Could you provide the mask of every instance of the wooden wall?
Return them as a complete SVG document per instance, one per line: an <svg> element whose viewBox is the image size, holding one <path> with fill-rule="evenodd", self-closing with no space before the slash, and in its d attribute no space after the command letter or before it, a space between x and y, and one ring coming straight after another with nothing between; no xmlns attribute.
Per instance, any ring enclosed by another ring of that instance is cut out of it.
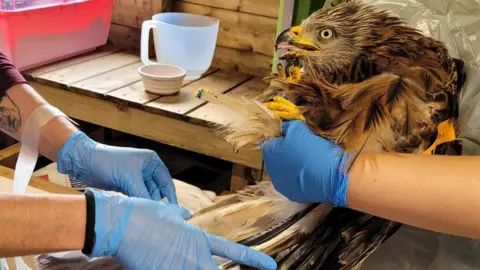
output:
<svg viewBox="0 0 480 270"><path fill-rule="evenodd" d="M109 43L123 49L133 50L139 52L140 48L140 40L141 28L143 21L148 20L155 14L163 12L167 10L172 6L173 0L116 0L113 12L112 21L109 37ZM153 40L150 38L150 46L152 49L150 50L151 56L154 56L153 47Z"/></svg>
<svg viewBox="0 0 480 270"><path fill-rule="evenodd" d="M220 19L220 28L214 60L214 65L223 68L233 68L251 74L268 75L273 55L273 43L275 36L277 24L277 17L279 0L177 0L174 4L173 10L210 16Z"/></svg>
<svg viewBox="0 0 480 270"><path fill-rule="evenodd" d="M154 14L164 11L172 11L185 12L206 15L220 19L220 29L214 59L212 66L228 69L233 69L250 74L264 76L269 75L273 54L273 43L276 31L279 0L177 0L173 1L163 0L116 0L109 41L113 44L122 48L139 50L141 25L144 20L148 20Z"/></svg>

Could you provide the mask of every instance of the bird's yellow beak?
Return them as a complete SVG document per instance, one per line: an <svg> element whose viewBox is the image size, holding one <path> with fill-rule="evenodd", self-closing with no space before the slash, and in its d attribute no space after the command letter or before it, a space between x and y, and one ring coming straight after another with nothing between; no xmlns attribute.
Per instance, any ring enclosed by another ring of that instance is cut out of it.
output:
<svg viewBox="0 0 480 270"><path fill-rule="evenodd" d="M320 51L321 49L316 45L310 41L304 38L303 28L300 26L295 26L290 28L283 31L277 38L275 42L275 50L281 48L282 43L287 45L284 47L293 46L302 50L311 51Z"/></svg>

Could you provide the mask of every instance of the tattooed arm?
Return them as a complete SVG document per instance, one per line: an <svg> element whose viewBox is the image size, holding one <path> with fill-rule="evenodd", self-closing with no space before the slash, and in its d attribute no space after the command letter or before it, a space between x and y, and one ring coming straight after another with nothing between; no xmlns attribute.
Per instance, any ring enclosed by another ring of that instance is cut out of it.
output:
<svg viewBox="0 0 480 270"><path fill-rule="evenodd" d="M6 131L10 133L14 133L18 130L21 125L21 118L19 114L20 110L18 107L8 95L6 95L2 100L0 108L0 127Z"/></svg>
<svg viewBox="0 0 480 270"><path fill-rule="evenodd" d="M36 93L34 89L28 84L21 83L14 86L8 90L0 103L0 129L16 139L20 140L23 128L26 122L29 118L34 109L41 105L47 103L44 99ZM43 126L40 132L39 145L39 152L46 157L53 161L56 161L57 155L72 133L77 131L76 127L64 117L56 117Z"/></svg>
<svg viewBox="0 0 480 270"><path fill-rule="evenodd" d="M2 53L0 53L0 129L16 139L20 140L25 123L29 118L34 109L43 104L47 103L27 82L20 73ZM77 131L76 127L63 117L56 117L43 126L40 133L39 144L39 153L56 162L57 154L73 132Z"/></svg>

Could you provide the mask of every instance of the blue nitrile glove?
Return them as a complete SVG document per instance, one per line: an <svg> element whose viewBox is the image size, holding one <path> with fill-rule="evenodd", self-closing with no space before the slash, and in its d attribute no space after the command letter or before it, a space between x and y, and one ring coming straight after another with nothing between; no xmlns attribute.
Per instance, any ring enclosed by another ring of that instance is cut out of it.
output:
<svg viewBox="0 0 480 270"><path fill-rule="evenodd" d="M264 142L261 146L264 159L266 172L270 177L275 188L277 190L291 200L298 202L329 202L336 206L347 207L346 196L346 189L348 180L348 176L344 174L344 166L347 156L341 153L341 148L333 143L313 133L303 121L295 120L282 123L283 136Z"/></svg>
<svg viewBox="0 0 480 270"><path fill-rule="evenodd" d="M91 257L108 256L113 256L127 269L137 269L145 270L152 269L159 270L163 269L174 270L209 269L218 269L212 257L214 255L235 261L243 264L262 269L276 269L276 263L271 257L247 247L207 233L186 221L191 215L189 211L177 205L137 198L122 197L93 190L86 190L93 193L95 206L95 223L94 227L95 239L92 253L87 255Z"/></svg>
<svg viewBox="0 0 480 270"><path fill-rule="evenodd" d="M69 139L58 154L57 163L57 168L60 173L67 174L84 183L89 186L102 189L121 192L128 196L158 200L167 197L169 203L177 203L176 191L171 177L168 170L160 158L155 152L150 150L110 146L98 143L89 138L85 133L78 131L71 135Z"/></svg>

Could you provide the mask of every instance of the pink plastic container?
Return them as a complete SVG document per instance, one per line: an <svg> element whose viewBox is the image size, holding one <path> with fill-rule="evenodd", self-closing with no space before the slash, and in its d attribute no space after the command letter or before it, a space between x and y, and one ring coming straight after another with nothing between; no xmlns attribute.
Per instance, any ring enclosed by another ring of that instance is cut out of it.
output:
<svg viewBox="0 0 480 270"><path fill-rule="evenodd" d="M28 69L92 50L99 46L106 44L111 22L114 0L0 0L0 50L21 70Z"/></svg>

